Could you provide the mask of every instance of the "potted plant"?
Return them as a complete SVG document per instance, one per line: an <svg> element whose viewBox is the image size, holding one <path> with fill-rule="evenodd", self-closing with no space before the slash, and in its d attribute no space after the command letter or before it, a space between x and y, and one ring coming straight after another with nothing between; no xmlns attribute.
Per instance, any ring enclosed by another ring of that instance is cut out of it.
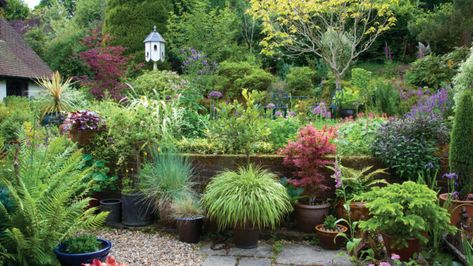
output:
<svg viewBox="0 0 473 266"><path fill-rule="evenodd" d="M361 102L360 94L359 90L351 88L344 88L343 90L337 91L335 96L335 100L339 106L340 114L341 118L354 117L357 115L359 107L360 107L362 100Z"/></svg>
<svg viewBox="0 0 473 266"><path fill-rule="evenodd" d="M444 175L450 184L450 189L449 193L439 195L441 201L446 203L451 215L451 221L453 225L458 225L461 220L461 209L465 208L469 217L473 216L473 150L471 150L473 134L473 121L470 119L473 114L473 96L471 92L464 92L460 98L456 109L453 127L451 135L451 139L449 161L450 169L451 173ZM456 181L459 186L454 186Z"/></svg>
<svg viewBox="0 0 473 266"><path fill-rule="evenodd" d="M144 226L151 224L153 222L152 218L153 218L151 210L148 205L145 201L146 197L140 190L138 186L138 181L136 177L128 177L122 180L122 186L121 200L122 206L122 225L133 227Z"/></svg>
<svg viewBox="0 0 473 266"><path fill-rule="evenodd" d="M347 211L350 216L350 221L368 220L369 216L369 211L364 202L355 200L353 199L355 195L359 195L365 192L371 191L371 187L388 184L385 179L378 179L379 175L387 175L386 169L380 169L372 170L373 166L366 167L360 170L355 169L343 166L340 159L338 157L334 166L328 166L335 173L331 176L335 179L336 195L338 199L337 210L338 216L347 219Z"/></svg>
<svg viewBox="0 0 473 266"><path fill-rule="evenodd" d="M316 225L323 223L324 218L328 215L330 204L326 203L326 192L329 188L328 183L328 173L324 172L326 167L333 163L333 159L327 157L335 154L336 149L335 145L331 142L335 135L335 128L324 128L320 130L316 129L311 124L301 129L297 137L296 141L292 141L281 151L285 157L283 162L286 166L298 169L294 173L294 177L288 181L297 187L304 187L304 197L295 204L295 213L296 223L300 231L308 233L312 233Z"/></svg>
<svg viewBox="0 0 473 266"><path fill-rule="evenodd" d="M54 252L61 264L65 266L80 266L86 263L91 263L93 259L99 259L103 261L109 253L112 246L111 242L107 240L100 239L95 236L91 235L80 235L78 236L72 237L63 242L57 247L54 250Z"/></svg>
<svg viewBox="0 0 473 266"><path fill-rule="evenodd" d="M197 201L190 195L184 198L175 200L172 204L172 212L174 217L175 217L179 234L179 240L183 242L190 243L197 243L199 242L203 224L204 220L203 210L201 206L199 201Z"/></svg>
<svg viewBox="0 0 473 266"><path fill-rule="evenodd" d="M50 77L39 78L36 83L44 89L43 95L39 98L42 111L41 117L43 125L50 125L48 124L59 125L63 123L65 117L63 113L72 109L73 105L71 99L64 93L70 88L72 79L70 78L63 80L59 72L57 71Z"/></svg>
<svg viewBox="0 0 473 266"><path fill-rule="evenodd" d="M328 215L325 219L323 224L320 224L315 227L316 233L322 247L326 249L333 250L339 249L343 244L342 238L337 238L338 234L347 232L348 228L343 225L337 224L337 218L332 215Z"/></svg>
<svg viewBox="0 0 473 266"><path fill-rule="evenodd" d="M172 216L171 206L174 200L185 198L192 193L192 184L191 179L194 174L194 169L189 160L185 157L170 153L162 153L158 154L157 149L154 148L149 162L145 163L140 172L140 190L145 196L152 209L159 212L160 219L161 223L167 226L175 227L175 220Z"/></svg>
<svg viewBox="0 0 473 266"><path fill-rule="evenodd" d="M233 228L235 245L239 248L249 249L257 247L259 235L259 230L266 227L275 228L278 223L284 216L292 210L289 197L284 186L278 182L275 175L267 171L255 166L251 165L239 168L237 172L231 171L225 171L214 177L207 186L203 198L203 202L204 206L207 210L207 217L215 220L220 228Z"/></svg>
<svg viewBox="0 0 473 266"><path fill-rule="evenodd" d="M101 130L101 118L96 112L85 110L78 111L69 113L67 117L61 126L63 133L69 133L70 139L78 143L78 145L82 147L88 145L91 141L95 135L97 131Z"/></svg>
<svg viewBox="0 0 473 266"><path fill-rule="evenodd" d="M388 254L399 254L402 260L407 261L416 253L421 252L421 244L426 243L428 239L426 237L433 224L439 232L450 233L455 232L455 228L450 223L450 215L446 210L438 205L436 192L430 189L425 185L409 181L399 184L392 184L382 188L375 187L370 191L354 197L358 200L365 202L370 212L371 216L367 221L360 221L359 225L361 229L369 232L380 232L383 238Z"/></svg>

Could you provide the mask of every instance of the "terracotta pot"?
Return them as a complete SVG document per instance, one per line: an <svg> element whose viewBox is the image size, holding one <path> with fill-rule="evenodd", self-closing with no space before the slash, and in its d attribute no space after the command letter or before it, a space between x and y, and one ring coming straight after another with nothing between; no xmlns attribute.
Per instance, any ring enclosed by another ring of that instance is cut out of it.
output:
<svg viewBox="0 0 473 266"><path fill-rule="evenodd" d="M312 205L305 205L298 202L295 206L295 216L297 228L301 231L307 233L313 233L315 229L316 225L322 224L325 218L329 212L330 204L324 203L326 204Z"/></svg>
<svg viewBox="0 0 473 266"><path fill-rule="evenodd" d="M344 239L340 237L336 238L337 234L342 233L344 233L348 231L348 227L341 225L337 225L338 230L326 230L323 224L320 224L315 227L316 233L320 242L320 245L325 249L334 250L338 249L342 247L344 243Z"/></svg>
<svg viewBox="0 0 473 266"><path fill-rule="evenodd" d="M80 147L85 146L89 144L94 137L95 135L95 131L87 130L83 131L73 130L72 130L69 132L69 136L72 141L77 142Z"/></svg>
<svg viewBox="0 0 473 266"><path fill-rule="evenodd" d="M350 217L352 221L362 221L367 220L370 218L370 214L369 210L366 206L364 202L362 202L352 201L350 204Z"/></svg>
<svg viewBox="0 0 473 266"><path fill-rule="evenodd" d="M416 238L414 239L409 239L407 242L407 246L401 248L394 246L395 241L395 237L382 233L383 240L386 248L388 257L389 257L394 253L400 256L400 260L404 261L408 261L412 258L415 253L419 253L421 250L421 245L420 240Z"/></svg>
<svg viewBox="0 0 473 266"><path fill-rule="evenodd" d="M336 206L336 210L337 216L338 217L348 220L348 214L343 205L345 204L345 201L342 199L340 199L337 204Z"/></svg>
<svg viewBox="0 0 473 266"><path fill-rule="evenodd" d="M447 207L448 211L450 212L451 218L451 224L457 226L458 226L460 221L461 221L461 211L464 206L467 212L469 218L473 216L473 200L449 200L449 193L444 193L439 195L439 199L441 206L443 206ZM473 194L469 194L467 198L472 198ZM448 201L449 206L445 206L446 202Z"/></svg>

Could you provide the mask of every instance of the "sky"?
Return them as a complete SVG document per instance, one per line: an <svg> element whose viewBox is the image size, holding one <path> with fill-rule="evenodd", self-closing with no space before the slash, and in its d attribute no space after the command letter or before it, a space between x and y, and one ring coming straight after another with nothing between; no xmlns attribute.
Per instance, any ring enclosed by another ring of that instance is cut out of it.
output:
<svg viewBox="0 0 473 266"><path fill-rule="evenodd" d="M24 1L30 8L34 8L40 1L41 0L24 0Z"/></svg>

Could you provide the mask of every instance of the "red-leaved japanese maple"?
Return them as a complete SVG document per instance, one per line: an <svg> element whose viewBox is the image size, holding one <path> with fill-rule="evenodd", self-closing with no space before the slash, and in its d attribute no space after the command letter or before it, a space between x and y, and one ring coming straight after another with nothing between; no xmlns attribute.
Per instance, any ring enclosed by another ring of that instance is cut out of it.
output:
<svg viewBox="0 0 473 266"><path fill-rule="evenodd" d="M90 77L84 76L78 78L81 80L81 84L91 88L90 91L97 99L101 99L107 95L116 100L120 100L123 96L122 91L126 88L125 84L121 82L122 77L125 75L130 58L123 55L125 48L121 46L111 46L105 44L110 40L110 36L106 35L102 35L100 29L92 30L92 34L86 37L81 42L90 49L80 53L80 58L86 62L90 69L93 75Z"/></svg>
<svg viewBox="0 0 473 266"><path fill-rule="evenodd" d="M286 156L283 161L284 165L297 168L297 171L294 173L295 177L289 181L295 186L304 188L306 194L312 196L316 196L317 193L323 192L330 188L325 184L328 177L324 174L323 169L334 162L333 158L328 160L327 156L335 154L336 150L336 146L330 141L336 136L336 129L331 127L329 128L325 127L320 130L316 129L311 124L301 129L297 137L296 141L292 141L280 152Z"/></svg>

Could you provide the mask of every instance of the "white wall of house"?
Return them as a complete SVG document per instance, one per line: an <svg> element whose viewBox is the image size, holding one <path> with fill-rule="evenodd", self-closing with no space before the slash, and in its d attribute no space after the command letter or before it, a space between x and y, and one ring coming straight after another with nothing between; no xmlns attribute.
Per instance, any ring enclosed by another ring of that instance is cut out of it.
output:
<svg viewBox="0 0 473 266"><path fill-rule="evenodd" d="M0 101L3 100L4 97L6 97L6 92L7 94L6 87L6 82L5 80L1 80L0 78Z"/></svg>
<svg viewBox="0 0 473 266"><path fill-rule="evenodd" d="M31 80L28 84L28 97L33 97L38 96L38 95L43 89L34 82L32 81Z"/></svg>

